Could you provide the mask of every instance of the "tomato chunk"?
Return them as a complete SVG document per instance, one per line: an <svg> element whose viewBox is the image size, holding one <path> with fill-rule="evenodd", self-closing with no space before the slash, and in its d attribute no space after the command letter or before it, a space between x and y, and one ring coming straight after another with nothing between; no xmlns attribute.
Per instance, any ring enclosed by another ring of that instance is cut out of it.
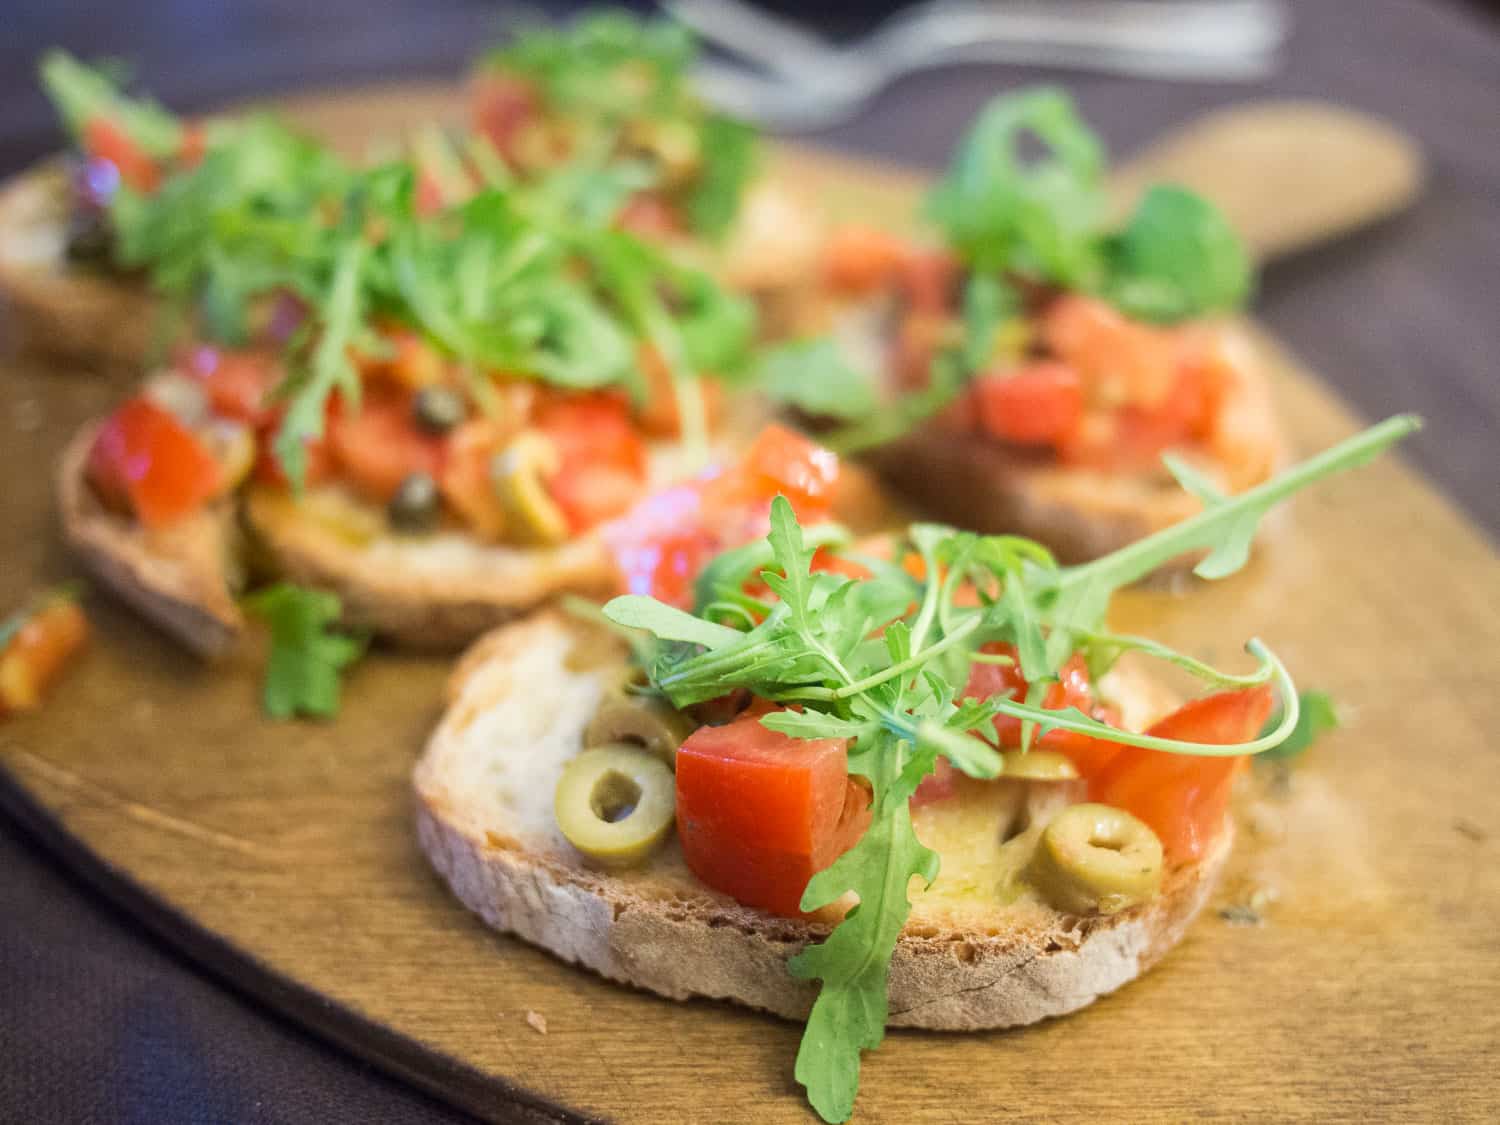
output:
<svg viewBox="0 0 1500 1125"><path fill-rule="evenodd" d="M1082 380L1073 368L1057 361L1039 361L1013 372L982 375L975 380L974 392L979 420L984 430L1000 440L1029 445L1056 445L1076 429L1083 415L1085 402Z"/></svg>
<svg viewBox="0 0 1500 1125"><path fill-rule="evenodd" d="M191 350L178 364L184 371L202 384L213 412L221 416L246 422L254 426L264 426L277 412L266 402L269 392L282 376L276 358L267 352L222 349L210 346L201 346Z"/></svg>
<svg viewBox="0 0 1500 1125"><path fill-rule="evenodd" d="M398 394L370 394L357 410L342 410L329 420L329 445L338 466L358 490L380 503L389 501L406 477L416 473L424 473L436 479L441 469L443 446L442 439L419 428L414 421L410 396Z"/></svg>
<svg viewBox="0 0 1500 1125"><path fill-rule="evenodd" d="M627 510L639 497L646 480L646 452L644 442L630 420L628 406L618 395L600 394L558 396L542 401L537 408L534 424L556 444L560 458L560 469L547 483L548 490L563 511L575 533L584 531Z"/></svg>
<svg viewBox="0 0 1500 1125"><path fill-rule="evenodd" d="M1097 700L1085 662L1076 653L1060 670L1059 680L1050 686L1041 704L1044 709L1059 710L1074 707L1098 721L1114 724L1119 720L1113 708ZM1065 753L1085 778L1096 774L1120 749L1119 745L1069 731L1052 730L1037 739L1035 745L1040 748ZM986 698L1002 695L1024 703L1028 686L1017 665L999 665L975 662L963 695L972 698ZM1021 745L1021 719L999 714L994 721L997 740L1002 747L1015 748ZM1014 646L993 643L983 647L984 652L1016 657Z"/></svg>
<svg viewBox="0 0 1500 1125"><path fill-rule="evenodd" d="M823 252L825 280L835 291L855 295L866 294L888 286L899 274L909 254L906 245L894 235L875 227L851 226L836 230L829 238Z"/></svg>
<svg viewBox="0 0 1500 1125"><path fill-rule="evenodd" d="M105 501L128 508L146 527L157 528L173 523L198 510L223 487L222 468L201 441L169 411L144 397L128 400L105 421L91 446L86 471L88 478Z"/></svg>
<svg viewBox="0 0 1500 1125"><path fill-rule="evenodd" d="M135 191L149 194L159 186L161 171L157 164L145 150L118 124L103 116L94 116L85 121L82 132L82 146L91 157L108 162L116 168L122 182Z"/></svg>
<svg viewBox="0 0 1500 1125"><path fill-rule="evenodd" d="M845 743L841 740L800 740L767 729L752 715L719 727L700 727L678 750L676 777L678 834L687 864L701 881L744 904L787 916L799 916L801 897L809 879L854 844L869 822L867 791L849 778Z"/></svg>
<svg viewBox="0 0 1500 1125"><path fill-rule="evenodd" d="M1125 746L1090 783L1091 799L1129 811L1156 831L1169 862L1189 861L1200 857L1220 830L1228 809L1233 780L1246 763L1246 758L1192 756ZM1215 744L1229 744L1254 739L1266 722L1273 707L1273 692L1268 684L1250 689L1217 693L1193 700L1153 725L1147 733L1160 737Z"/></svg>
<svg viewBox="0 0 1500 1125"><path fill-rule="evenodd" d="M489 72L476 76L469 90L470 113L476 130L490 141L501 156L512 163L517 157L517 142L523 130L538 117L541 101L532 86L522 79L501 73Z"/></svg>
<svg viewBox="0 0 1500 1125"><path fill-rule="evenodd" d="M87 622L79 605L70 598L56 598L31 614L0 652L0 714L34 709L40 705L46 693L71 658L85 643L88 631Z"/></svg>

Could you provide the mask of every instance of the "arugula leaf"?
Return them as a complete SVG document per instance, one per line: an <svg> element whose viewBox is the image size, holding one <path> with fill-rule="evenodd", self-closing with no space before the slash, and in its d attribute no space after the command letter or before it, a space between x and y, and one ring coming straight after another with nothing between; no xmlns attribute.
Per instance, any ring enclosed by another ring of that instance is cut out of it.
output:
<svg viewBox="0 0 1500 1125"><path fill-rule="evenodd" d="M361 657L366 646L363 639L331 632L328 628L341 616L340 600L332 594L280 582L245 599L245 609L269 623L272 643L263 692L264 709L274 718L287 719L299 714L326 718L336 714L339 704L339 679L341 671Z"/></svg>
<svg viewBox="0 0 1500 1125"><path fill-rule="evenodd" d="M1148 190L1128 224L1109 244L1110 276L1104 295L1125 313L1143 320L1173 322L1213 311L1240 307L1248 301L1253 285L1253 269L1244 246L1217 208L1192 192L1176 186L1155 186Z"/></svg>
<svg viewBox="0 0 1500 1125"><path fill-rule="evenodd" d="M1324 734L1342 726L1335 703L1328 694L1312 690L1299 693L1300 714L1290 734L1281 744L1262 754L1261 760L1286 761L1300 756ZM1283 716L1275 715L1267 722L1268 729L1278 725Z"/></svg>
<svg viewBox="0 0 1500 1125"><path fill-rule="evenodd" d="M699 143L703 164L687 198L687 213L692 230L707 238L719 238L725 234L738 214L748 185L754 176L758 160L757 134L751 126L723 115L709 114L704 119L700 130Z"/></svg>
<svg viewBox="0 0 1500 1125"><path fill-rule="evenodd" d="M778 403L795 408L814 417L849 419L864 418L875 410L877 401L871 377L857 370L845 360L835 342L827 337L784 343L763 353L756 384L760 391Z"/></svg>
<svg viewBox="0 0 1500 1125"><path fill-rule="evenodd" d="M1244 305L1253 289L1253 271L1247 252L1216 206L1183 188L1165 185L1150 188L1123 229L1112 233L1105 224L1104 149L1064 92L1048 86L997 97L983 110L956 151L948 171L929 197L926 211L944 232L950 246L980 275L1010 275L1103 297L1131 316L1151 321L1172 322ZM1021 149L1027 138L1039 143L1042 155L1026 160Z"/></svg>
<svg viewBox="0 0 1500 1125"><path fill-rule="evenodd" d="M89 119L103 118L122 130L149 155L160 158L176 155L181 145L182 126L173 115L149 99L131 99L123 94L118 83L101 67L89 67L65 51L54 49L43 54L39 69L42 85L75 139L81 139Z"/></svg>

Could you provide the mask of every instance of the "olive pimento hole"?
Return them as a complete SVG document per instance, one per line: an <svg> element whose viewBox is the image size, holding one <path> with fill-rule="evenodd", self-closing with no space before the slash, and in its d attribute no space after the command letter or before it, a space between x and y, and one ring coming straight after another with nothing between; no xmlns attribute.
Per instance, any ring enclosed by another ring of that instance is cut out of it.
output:
<svg viewBox="0 0 1500 1125"><path fill-rule="evenodd" d="M607 823L617 823L629 817L642 797L642 789L633 779L617 770L608 770L599 777L590 796L590 807L596 816Z"/></svg>

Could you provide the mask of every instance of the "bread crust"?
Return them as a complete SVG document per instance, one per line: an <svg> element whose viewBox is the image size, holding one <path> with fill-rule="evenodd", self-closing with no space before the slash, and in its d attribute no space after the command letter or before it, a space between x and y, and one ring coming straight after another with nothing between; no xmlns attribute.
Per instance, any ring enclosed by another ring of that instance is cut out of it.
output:
<svg viewBox="0 0 1500 1125"><path fill-rule="evenodd" d="M83 270L71 264L66 257L67 228L72 204L65 161L56 158L22 173L0 186L0 291L16 341L21 347L49 357L112 370L137 368L147 355L156 318L157 305L143 287L129 279Z"/></svg>
<svg viewBox="0 0 1500 1125"><path fill-rule="evenodd" d="M612 558L598 535L585 536L552 550L453 542L453 565L434 557L430 543L385 535L370 543L352 542L332 527L299 513L290 496L254 486L245 494L243 512L248 528L265 549L277 572L291 580L330 590L342 598L345 623L370 630L409 647L452 650L542 602L561 593L603 597L614 591L619 579Z"/></svg>
<svg viewBox="0 0 1500 1125"><path fill-rule="evenodd" d="M426 854L460 900L489 924L611 979L679 1000L697 996L724 999L793 1019L804 1018L817 990L789 976L786 960L828 931L828 924L775 917L746 908L696 882L634 875L627 880L590 870L577 855L527 845L501 825L478 825L449 777L456 740L515 662L537 661L561 632L581 627L545 611L485 637L456 670L447 711L414 774L418 837ZM1204 860L1169 871L1161 891L1152 901L1109 917L1078 918L1050 912L1010 915L998 907L988 926L944 924L941 913L915 911L896 949L889 976L890 1025L938 1030L973 1030L1021 1025L1076 1010L1123 985L1157 962L1180 938L1215 886L1231 846L1232 826L1228 824ZM556 704L531 680L525 685L540 724L548 721L541 711ZM561 718L582 728L588 715Z"/></svg>
<svg viewBox="0 0 1500 1125"><path fill-rule="evenodd" d="M57 470L57 494L64 538L81 557L92 574L148 619L201 656L216 659L229 651L243 634L245 621L232 593L236 533L233 504L228 500L219 501L167 529L152 531L103 507L86 482L85 473L88 455L100 424L85 425L65 447Z"/></svg>

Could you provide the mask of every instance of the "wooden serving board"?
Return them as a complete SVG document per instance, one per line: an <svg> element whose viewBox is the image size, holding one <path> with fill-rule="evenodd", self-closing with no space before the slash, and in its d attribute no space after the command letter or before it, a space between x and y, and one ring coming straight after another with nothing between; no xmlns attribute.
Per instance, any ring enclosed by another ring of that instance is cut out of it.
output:
<svg viewBox="0 0 1500 1125"><path fill-rule="evenodd" d="M1500 1119L1500 803L1500 761L1490 740L1500 725L1500 568L1489 545L1395 457L1298 497L1246 573L1184 594L1134 593L1121 598L1116 623L1223 662L1256 632L1281 653L1303 685L1330 691L1346 709L1348 727L1318 744L1281 790L1263 780L1247 804L1233 870L1217 900L1158 970L1079 1014L1019 1031L964 1036L896 1032L867 1060L856 1120L867 1122L1228 1118ZM102 596L89 601L98 639L43 713L0 725L0 804L43 834L78 867L212 970L381 1065L490 1120L811 1121L791 1073L799 1027L717 1003L676 1004L607 983L484 927L451 899L426 865L413 839L408 773L438 712L446 665L438 660L377 652L350 677L343 712L335 723L274 724L260 713L256 656L209 670ZM0 417L0 607L75 572L59 543L46 470L74 425L108 406L118 388L11 362ZM901 214L915 181L821 157L784 155L781 170L846 213ZM1298 451L1314 450L1350 433L1356 423L1328 393L1267 342L1279 403ZM346 137L452 108L451 93L409 92L301 103L309 119ZM1263 923L1233 924L1218 910L1255 903Z"/></svg>

